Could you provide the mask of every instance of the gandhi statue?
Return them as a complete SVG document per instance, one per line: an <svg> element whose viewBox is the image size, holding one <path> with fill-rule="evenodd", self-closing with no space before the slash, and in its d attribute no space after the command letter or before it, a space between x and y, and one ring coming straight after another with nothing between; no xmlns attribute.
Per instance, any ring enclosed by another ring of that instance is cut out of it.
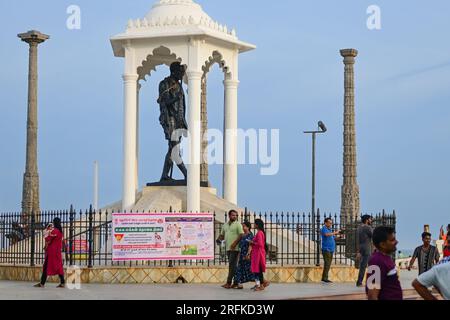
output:
<svg viewBox="0 0 450 320"><path fill-rule="evenodd" d="M181 137L172 136L175 131L179 129L188 129L185 117L186 115L186 106L185 97L182 85L182 81L186 71L186 66L182 65L178 62L173 62L170 67L171 75L163 80L159 86L159 95L158 102L161 114L159 119L160 123L163 128L166 140L168 140L168 151L165 160L161 180L161 182L175 180L172 178L173 170L173 162L172 155L173 149L181 143ZM176 164L184 176L185 180L187 180L187 169L179 156L180 162Z"/></svg>

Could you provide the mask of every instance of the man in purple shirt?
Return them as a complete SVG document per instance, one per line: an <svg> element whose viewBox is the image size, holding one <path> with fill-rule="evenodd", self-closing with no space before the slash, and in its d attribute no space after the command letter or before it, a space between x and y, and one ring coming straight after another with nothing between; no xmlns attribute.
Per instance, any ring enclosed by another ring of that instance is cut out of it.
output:
<svg viewBox="0 0 450 320"><path fill-rule="evenodd" d="M375 229L373 233L373 243L377 250L372 255L370 259L367 275L366 292L369 300L403 300L403 294L396 266L391 256L396 251L398 242L395 236L395 232L394 228L382 226Z"/></svg>

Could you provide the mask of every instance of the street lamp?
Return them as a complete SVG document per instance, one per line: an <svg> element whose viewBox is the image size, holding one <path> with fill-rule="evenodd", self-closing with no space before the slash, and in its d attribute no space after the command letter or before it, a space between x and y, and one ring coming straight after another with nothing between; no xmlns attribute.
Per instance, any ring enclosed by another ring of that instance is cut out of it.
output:
<svg viewBox="0 0 450 320"><path fill-rule="evenodd" d="M318 126L319 130L315 131L306 131L303 133L312 135L312 212L311 210L312 216L313 221L316 214L315 209L315 154L316 134L326 133L327 129L325 125L322 121L318 121ZM317 217L318 224L317 229L317 238L316 245L317 243L316 261L316 266L320 266L320 253L319 255L320 247L320 241L319 243L320 235L320 219L321 218ZM315 233L312 234L315 236ZM313 223L310 225L314 225Z"/></svg>

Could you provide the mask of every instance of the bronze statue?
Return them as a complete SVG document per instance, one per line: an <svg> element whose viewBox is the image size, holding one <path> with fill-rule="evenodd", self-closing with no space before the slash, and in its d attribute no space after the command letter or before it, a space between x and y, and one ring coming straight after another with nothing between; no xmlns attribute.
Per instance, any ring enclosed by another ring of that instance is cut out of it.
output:
<svg viewBox="0 0 450 320"><path fill-rule="evenodd" d="M159 95L158 102L160 106L160 110L161 114L159 119L160 123L163 128L166 140L168 140L168 151L166 155L161 180L161 182L166 181L173 181L172 175L173 173L173 160L171 156L173 149L181 143L181 137L172 137L173 133L179 129L188 129L185 117L186 115L186 106L185 97L182 85L183 78L186 71L186 66L182 65L178 62L173 62L170 67L171 75L163 80L159 86ZM185 180L187 180L187 169L179 156L180 161L177 165L181 172L183 173ZM177 139L174 141L171 139Z"/></svg>

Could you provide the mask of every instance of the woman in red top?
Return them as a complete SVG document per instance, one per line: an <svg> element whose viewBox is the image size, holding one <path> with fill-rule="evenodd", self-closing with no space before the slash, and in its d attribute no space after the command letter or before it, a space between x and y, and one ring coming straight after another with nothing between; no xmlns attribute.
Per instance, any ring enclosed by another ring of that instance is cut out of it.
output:
<svg viewBox="0 0 450 320"><path fill-rule="evenodd" d="M64 288L65 284L64 278L64 274L62 257L63 235L60 217L53 220L54 229L49 233L45 239L46 244L45 255L45 260L42 273L41 282L35 285L35 287L44 287L48 276L58 275L60 279L60 283L57 288Z"/></svg>
<svg viewBox="0 0 450 320"><path fill-rule="evenodd" d="M443 254L444 258L449 257L450 257L450 246L446 246L443 251Z"/></svg>
<svg viewBox="0 0 450 320"><path fill-rule="evenodd" d="M264 276L263 274L266 270L266 253L267 249L266 236L264 226L264 222L260 219L255 219L255 228L257 231L257 233L253 240L247 240L251 245L251 250L248 255L251 255L251 272L255 274L255 279L256 285L254 288L255 291L261 291L268 287L270 283L264 280Z"/></svg>
<svg viewBox="0 0 450 320"><path fill-rule="evenodd" d="M447 229L449 230L446 236L445 242L444 245L444 249L443 253L444 257L449 257L450 255L450 238L449 240L450 234L450 228L448 227Z"/></svg>

